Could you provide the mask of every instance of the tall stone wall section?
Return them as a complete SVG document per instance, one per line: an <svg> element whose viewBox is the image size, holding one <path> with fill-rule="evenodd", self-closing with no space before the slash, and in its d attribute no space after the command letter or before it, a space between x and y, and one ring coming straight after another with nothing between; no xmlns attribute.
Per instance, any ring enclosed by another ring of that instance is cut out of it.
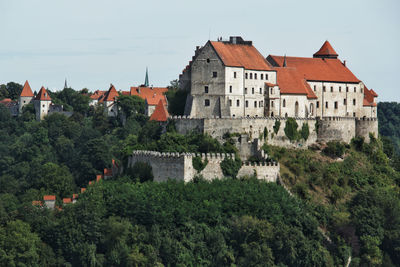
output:
<svg viewBox="0 0 400 267"><path fill-rule="evenodd" d="M261 141L261 143L265 141L263 137L265 127L268 132L266 143L273 145L287 147L306 147L316 142L317 140L317 133L315 129L316 119L300 118L295 118L298 125L298 130L300 130L304 123L308 124L309 130L309 136L306 141L292 142L286 137L284 130L287 118L265 117L228 118L212 118L198 119L187 117L174 117L176 128L179 133L186 134L192 131L200 130L198 131L208 134L222 142L224 134L231 133L247 134L250 142L257 138ZM277 133L275 133L273 128L276 121L280 121L281 124Z"/></svg>
<svg viewBox="0 0 400 267"><path fill-rule="evenodd" d="M229 118L205 118L201 119L173 116L178 133L186 134L192 131L197 131L208 134L222 142L225 133L231 133L248 134L250 142L251 141L262 136L266 127L268 132L267 143L273 145L285 147L306 147L314 143L319 142L340 141L349 143L354 136L363 136L368 143L369 141L369 133L371 132L378 136L378 122L376 118L331 117L315 118L294 118L298 125L298 130L300 130L303 124L307 122L309 129L309 136L306 141L292 142L286 137L284 130L287 118L267 117ZM281 121L279 130L276 134L273 129L276 121ZM318 126L318 133L316 128Z"/></svg>
<svg viewBox="0 0 400 267"><path fill-rule="evenodd" d="M128 163L128 167L133 167L136 162L143 162L149 164L152 168L154 179L154 181L161 182L169 179L173 179L187 182L193 179L196 174L202 175L206 180L210 180L224 177L220 164L226 157L233 159L235 154L225 154L209 153L205 154L185 153L176 153L148 151L143 151L135 150L129 158ZM274 182L276 181L279 173L280 167L277 162L268 162L248 163L244 163L238 173L238 177L245 176L250 176L256 173L258 179ZM193 168L192 159L195 157L201 157L203 162L207 159L208 162L205 168L199 173Z"/></svg>

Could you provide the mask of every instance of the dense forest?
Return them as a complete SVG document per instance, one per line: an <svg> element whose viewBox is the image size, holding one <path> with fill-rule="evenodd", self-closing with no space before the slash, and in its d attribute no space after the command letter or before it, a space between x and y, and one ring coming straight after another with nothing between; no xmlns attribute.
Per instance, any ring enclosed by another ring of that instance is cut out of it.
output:
<svg viewBox="0 0 400 267"><path fill-rule="evenodd" d="M351 255L351 266L396 266L400 261L400 162L397 147L399 134L397 126L399 104L393 103L379 103L380 132L388 138L375 138L368 144L356 137L350 144L331 142L322 150L293 150L265 145L264 150L281 163L282 186L257 180L253 177L228 177L210 182L205 181L200 177L189 183L171 181L155 184L143 168L131 169L116 177L87 186L89 181L111 164L113 158L122 166L133 149L140 149L176 152L238 152L228 138L223 145L209 136L193 133L185 136L177 134L171 122L165 129L143 115L144 103L139 97L121 96L118 101L127 118L108 118L101 108L90 107L87 89L77 91L67 88L57 92L49 92L54 102L75 113L70 117L55 113L37 123L32 105L28 105L21 116L13 118L4 106L0 106L0 266L345 266ZM51 210L32 206L32 201L41 199L48 194L57 195L57 204L63 210ZM181 113L183 95L175 90L168 94L171 113ZM1 97L17 98L19 84L10 84L0 86ZM62 205L61 199L79 191L80 187L87 187L75 204Z"/></svg>

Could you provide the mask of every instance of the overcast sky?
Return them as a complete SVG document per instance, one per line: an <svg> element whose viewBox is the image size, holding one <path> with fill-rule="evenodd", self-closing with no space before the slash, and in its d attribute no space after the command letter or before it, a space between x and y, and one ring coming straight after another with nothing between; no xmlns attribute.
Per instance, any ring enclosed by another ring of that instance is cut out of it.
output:
<svg viewBox="0 0 400 267"><path fill-rule="evenodd" d="M208 39L215 40L219 37L227 38L231 35L239 35L248 40L252 40L256 48L264 55L310 56L319 49L325 40L329 40L341 59L347 61L347 65L359 79L379 93L379 101L400 101L400 91L398 79L400 75L400 0L338 0L334 1L262 0L231 1L219 0L187 1L168 0L147 1L125 0L0 0L0 83L29 81L33 90L38 90L42 85L51 89L62 89L66 77L70 86L75 89L107 90L111 82L120 90L126 90L130 87L144 82L145 70L148 66L150 83L155 86L166 86L172 80L177 78L192 56L196 45L204 45Z"/></svg>

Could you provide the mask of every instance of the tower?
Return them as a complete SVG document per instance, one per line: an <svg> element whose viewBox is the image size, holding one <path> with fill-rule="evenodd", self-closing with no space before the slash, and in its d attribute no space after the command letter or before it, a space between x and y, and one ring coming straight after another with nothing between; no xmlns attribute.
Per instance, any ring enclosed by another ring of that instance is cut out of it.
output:
<svg viewBox="0 0 400 267"><path fill-rule="evenodd" d="M313 56L315 58L324 58L337 59L338 57L338 55L331 45L328 41L325 41L320 50L316 52Z"/></svg>
<svg viewBox="0 0 400 267"><path fill-rule="evenodd" d="M146 72L144 86L147 87L149 86L148 69L146 66Z"/></svg>
<svg viewBox="0 0 400 267"><path fill-rule="evenodd" d="M34 103L36 114L36 118L39 122L41 120L47 115L50 108L51 102L51 98L50 96L44 87L42 87L38 93L34 101Z"/></svg>
<svg viewBox="0 0 400 267"><path fill-rule="evenodd" d="M32 100L34 96L32 92L31 88L27 80L25 83L22 91L19 98L19 106L18 108L20 115L22 112L23 107L30 103Z"/></svg>

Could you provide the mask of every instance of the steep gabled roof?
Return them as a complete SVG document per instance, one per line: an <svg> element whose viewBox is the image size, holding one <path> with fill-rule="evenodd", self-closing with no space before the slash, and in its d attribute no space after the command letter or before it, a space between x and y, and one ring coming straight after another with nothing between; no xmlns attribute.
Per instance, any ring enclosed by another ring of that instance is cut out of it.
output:
<svg viewBox="0 0 400 267"><path fill-rule="evenodd" d="M328 41L325 41L321 48L312 56L317 57L322 57L337 58L338 56L338 55L331 45Z"/></svg>
<svg viewBox="0 0 400 267"><path fill-rule="evenodd" d="M364 93L363 106L376 106L376 103L374 102L374 98L378 96L372 89L369 90L365 85L364 89Z"/></svg>
<svg viewBox="0 0 400 267"><path fill-rule="evenodd" d="M118 93L113 85L111 85L109 89L105 95L104 96L103 101L115 101L118 96Z"/></svg>
<svg viewBox="0 0 400 267"><path fill-rule="evenodd" d="M26 81L20 95L20 97L32 97L34 96L32 92L31 88L28 81Z"/></svg>
<svg viewBox="0 0 400 267"><path fill-rule="evenodd" d="M322 81L356 83L361 82L339 59L325 58L316 58L294 57L290 57L286 56L286 61L287 67L292 67L296 68L300 75L308 81ZM283 67L284 56L279 56L269 55L267 59L273 66L279 67Z"/></svg>
<svg viewBox="0 0 400 267"><path fill-rule="evenodd" d="M162 100L163 104L167 106L167 101L165 95L165 94L168 90L168 88L162 87L131 87L130 91L130 95L135 95L140 97L145 100L146 100L148 105L157 105L160 100Z"/></svg>
<svg viewBox="0 0 400 267"><path fill-rule="evenodd" d="M260 53L253 45L247 44L236 44L221 42L210 41L210 43L220 58L225 66L236 67L242 67L246 69L253 70L271 70L271 68L265 59Z"/></svg>
<svg viewBox="0 0 400 267"><path fill-rule="evenodd" d="M50 96L44 87L42 87L38 93L35 99L35 100L46 101L51 101L51 97Z"/></svg>
<svg viewBox="0 0 400 267"><path fill-rule="evenodd" d="M98 99L105 95L107 91L103 91L97 90L89 97L94 100L100 100Z"/></svg>
<svg viewBox="0 0 400 267"><path fill-rule="evenodd" d="M160 100L155 109L153 113L150 118L150 120L154 120L156 121L163 122L167 121L169 115L168 112L165 107L162 101L163 100Z"/></svg>
<svg viewBox="0 0 400 267"><path fill-rule="evenodd" d="M277 72L277 82L280 89L281 94L299 94L306 95L310 99L316 99L317 97L312 90L309 85L306 81L298 72L296 68L283 67L281 68L274 68Z"/></svg>

